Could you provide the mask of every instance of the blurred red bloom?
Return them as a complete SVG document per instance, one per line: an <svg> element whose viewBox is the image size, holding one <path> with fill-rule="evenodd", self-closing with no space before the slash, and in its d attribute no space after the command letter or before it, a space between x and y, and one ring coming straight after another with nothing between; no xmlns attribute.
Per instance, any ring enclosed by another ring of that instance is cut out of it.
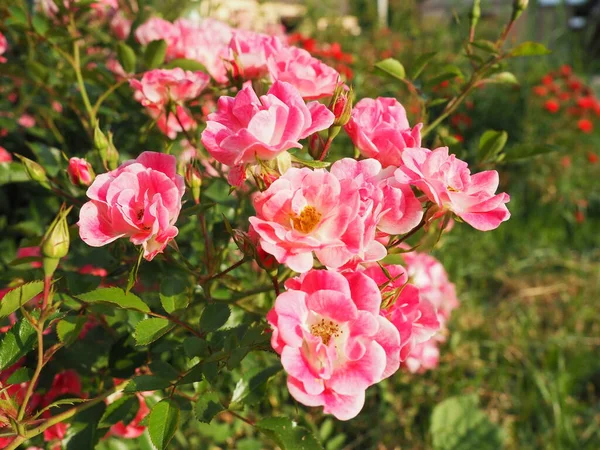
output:
<svg viewBox="0 0 600 450"><path fill-rule="evenodd" d="M534 86L532 90L535 95L542 97L548 95L548 89L547 87L542 85L537 85L539 86Z"/></svg>
<svg viewBox="0 0 600 450"><path fill-rule="evenodd" d="M569 168L571 165L571 160L570 156L565 156L561 158L560 162L561 166L565 168Z"/></svg>
<svg viewBox="0 0 600 450"><path fill-rule="evenodd" d="M593 130L593 123L588 119L580 119L577 124L577 126L582 132L587 133L591 133Z"/></svg>
<svg viewBox="0 0 600 450"><path fill-rule="evenodd" d="M551 85L553 82L553 77L550 75L548 74L543 77L542 78L541 80L544 85Z"/></svg>
<svg viewBox="0 0 600 450"><path fill-rule="evenodd" d="M567 86L573 91L579 91L583 86L583 85L579 80L575 79L572 79L568 81Z"/></svg>
<svg viewBox="0 0 600 450"><path fill-rule="evenodd" d="M596 164L598 162L599 158L597 154L593 152L589 151L591 152L588 152L587 157L588 161L592 164Z"/></svg>
<svg viewBox="0 0 600 450"><path fill-rule="evenodd" d="M560 69L561 76L562 75L566 77L570 76L572 73L572 67L568 65L562 65Z"/></svg>
<svg viewBox="0 0 600 450"><path fill-rule="evenodd" d="M560 110L560 105L558 101L554 99L550 99L545 102L544 107L547 111L554 114Z"/></svg>
<svg viewBox="0 0 600 450"><path fill-rule="evenodd" d="M577 103L578 106L584 109L593 109L596 104L596 100L594 97L590 96L586 96L578 98Z"/></svg>

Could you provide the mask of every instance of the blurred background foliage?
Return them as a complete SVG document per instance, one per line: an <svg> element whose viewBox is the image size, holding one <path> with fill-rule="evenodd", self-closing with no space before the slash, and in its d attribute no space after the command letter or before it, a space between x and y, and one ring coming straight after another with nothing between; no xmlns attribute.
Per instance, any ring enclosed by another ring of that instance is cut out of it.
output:
<svg viewBox="0 0 600 450"><path fill-rule="evenodd" d="M511 449L600 449L600 232L600 191L599 176L600 118L592 114L593 131L583 132L564 106L556 114L547 110L546 102L559 94L542 96L533 90L549 72L557 80L561 66L567 64L593 94L600 83L596 75L599 68L597 30L599 22L590 11L584 29L573 29L570 19L578 12L565 3L551 8L532 0L528 12L508 40L539 40L553 51L547 56L514 59L509 65L520 85L488 85L476 91L459 111L463 120L449 119L426 144L450 143L454 152L464 157L479 170L486 167L477 160L478 143L485 129L503 130L509 134L507 149L536 145L553 145L553 151L527 160L502 163L499 167L504 190L511 194L512 219L493 232L481 233L460 224L434 248L434 255L444 263L463 303L450 322L450 339L444 344L439 368L423 374L401 373L369 390L364 411L350 422L338 422L314 409L293 406L280 372L269 385L267 398L253 406L253 413L271 411L288 414L315 432L327 450L352 449L474 449L504 447ZM423 119L410 92L401 83L374 74L373 64L390 56L401 61L409 73L422 53L437 51L431 70L459 60L468 31L468 2L389 0L389 29L379 25L375 0L308 0L300 3L302 13L281 17L291 33L299 32L325 46L337 43L345 54L353 55L349 66L357 98L372 96L397 96L414 120ZM265 446L252 427L224 413L209 425L192 420L176 434L173 448L258 450ZM225 2L155 0L147 2L167 19L196 14L204 7L212 14ZM496 36L510 11L510 2L482 1L482 14L477 37ZM34 199L28 207L17 212L27 216L27 234L40 234L38 216L56 207ZM460 86L460 79L432 86L419 86L426 98L436 99ZM152 448L146 435L132 441L104 441L100 449ZM256 353L243 360L242 372L266 367L273 355ZM118 148L127 148L128 129L140 129L142 123L113 128ZM459 442L430 433L441 423L451 426ZM3 193L2 203L7 211L16 211L13 186ZM352 151L350 140L340 136L333 151L343 154ZM81 134L74 119L73 138ZM2 245L7 255L15 250L8 245ZM145 145L152 145L152 134Z"/></svg>

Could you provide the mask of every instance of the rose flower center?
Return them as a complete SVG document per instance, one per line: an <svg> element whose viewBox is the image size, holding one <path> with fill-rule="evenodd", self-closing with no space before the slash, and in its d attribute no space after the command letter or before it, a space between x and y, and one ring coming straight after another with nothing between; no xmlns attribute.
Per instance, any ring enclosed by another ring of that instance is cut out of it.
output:
<svg viewBox="0 0 600 450"><path fill-rule="evenodd" d="M311 232L317 225L320 221L322 216L314 207L309 205L309 206L304 207L300 214L293 217L292 218L294 229L306 234Z"/></svg>
<svg viewBox="0 0 600 450"><path fill-rule="evenodd" d="M310 326L310 331L313 336L320 337L325 345L327 345L332 337L339 337L341 331L339 325L330 320L321 319L320 321Z"/></svg>

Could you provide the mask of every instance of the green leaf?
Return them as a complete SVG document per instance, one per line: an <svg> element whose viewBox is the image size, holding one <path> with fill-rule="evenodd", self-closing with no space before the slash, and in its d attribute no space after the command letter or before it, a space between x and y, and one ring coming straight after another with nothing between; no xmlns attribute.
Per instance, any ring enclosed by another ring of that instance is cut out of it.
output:
<svg viewBox="0 0 600 450"><path fill-rule="evenodd" d="M438 99L434 99L429 102L428 101L427 107L432 107L440 105L446 103L451 99L448 98L436 98Z"/></svg>
<svg viewBox="0 0 600 450"><path fill-rule="evenodd" d="M149 318L141 321L136 325L135 330L134 337L138 346L147 345L155 341L172 329L174 325L169 320L161 318Z"/></svg>
<svg viewBox="0 0 600 450"><path fill-rule="evenodd" d="M39 34L43 36L45 35L50 27L49 23L44 16L40 14L37 14L32 17L32 25L35 31Z"/></svg>
<svg viewBox="0 0 600 450"><path fill-rule="evenodd" d="M282 450L323 450L322 446L313 434L305 428L299 426L288 418L284 417L272 417L261 420L256 424L256 428L273 440L276 444L280 446Z"/></svg>
<svg viewBox="0 0 600 450"><path fill-rule="evenodd" d="M513 57L526 56L533 56L546 55L552 52L542 44L535 42L527 41L520 44L512 50L510 51L509 56Z"/></svg>
<svg viewBox="0 0 600 450"><path fill-rule="evenodd" d="M37 335L33 326L26 319L21 319L14 325L10 329L3 337L0 343L0 371L4 370L12 365L19 359L37 346Z"/></svg>
<svg viewBox="0 0 600 450"><path fill-rule="evenodd" d="M237 405L241 404L252 405L262 400L266 391L266 385L269 379L283 369L280 365L274 365L261 371L257 374L253 376L246 374L237 383L231 398L231 405Z"/></svg>
<svg viewBox="0 0 600 450"><path fill-rule="evenodd" d="M0 164L0 186L11 183L24 182L31 181L24 169L24 165L14 162L10 163L4 163Z"/></svg>
<svg viewBox="0 0 600 450"><path fill-rule="evenodd" d="M443 67L440 71L440 73L427 80L426 84L430 86L435 86L445 81L454 79L455 78L464 78L461 69L454 65L448 65Z"/></svg>
<svg viewBox="0 0 600 450"><path fill-rule="evenodd" d="M141 351L126 343L130 336L125 336L117 341L110 349L108 362L111 376L121 378L129 378L135 373L136 369L147 362L147 352Z"/></svg>
<svg viewBox="0 0 600 450"><path fill-rule="evenodd" d="M16 6L12 6L8 8L10 14L11 24L26 25L27 23L27 16L26 12L22 9Z"/></svg>
<svg viewBox="0 0 600 450"><path fill-rule="evenodd" d="M307 167L314 168L312 169L328 168L331 164L330 162L313 160L307 160L299 158L293 155L291 155L292 162L300 164Z"/></svg>
<svg viewBox="0 0 600 450"><path fill-rule="evenodd" d="M87 320L85 316L68 316L58 322L56 328L57 334L60 341L67 345L72 344L78 337L83 327Z"/></svg>
<svg viewBox="0 0 600 450"><path fill-rule="evenodd" d="M99 288L90 292L82 294L78 294L76 297L82 301L89 303L108 303L123 309L135 310L145 312L150 312L150 310L146 304L137 296L131 292L126 294L122 289L115 287L107 287L103 288Z"/></svg>
<svg viewBox="0 0 600 450"><path fill-rule="evenodd" d="M103 415L106 407L103 401L91 407L76 414L71 421L65 438L62 443L65 450L72 450L93 449L101 438L106 434L106 430L98 430L98 424L100 419Z"/></svg>
<svg viewBox="0 0 600 450"><path fill-rule="evenodd" d="M135 72L136 62L136 56L134 50L123 42L120 42L117 47L117 54L118 60L121 65L126 73L131 73Z"/></svg>
<svg viewBox="0 0 600 450"><path fill-rule="evenodd" d="M406 72L403 65L397 60L393 58L388 58L375 64L376 72L382 73L393 77L402 80L406 77Z"/></svg>
<svg viewBox="0 0 600 450"><path fill-rule="evenodd" d="M162 306L169 314L177 310L186 308L189 304L190 292L191 288L189 278L182 274L174 274L163 279L160 284L160 290L159 294Z"/></svg>
<svg viewBox="0 0 600 450"><path fill-rule="evenodd" d="M509 135L504 131L486 130L480 138L478 154L480 163L481 162L495 161L505 146Z"/></svg>
<svg viewBox="0 0 600 450"><path fill-rule="evenodd" d="M11 290L6 294L4 296L0 302L0 319L7 317L26 303L42 292L44 284L43 281L36 281L27 283Z"/></svg>
<svg viewBox="0 0 600 450"><path fill-rule="evenodd" d="M102 417L99 422L99 427L108 427L120 422L128 424L134 419L139 409L139 403L140 401L136 395L124 395L108 405Z"/></svg>
<svg viewBox="0 0 600 450"><path fill-rule="evenodd" d="M183 343L184 350L188 358L200 357L204 357L208 355L208 346L205 340L199 338L195 336L190 336L185 339Z"/></svg>
<svg viewBox="0 0 600 450"><path fill-rule="evenodd" d="M495 450L503 447L503 438L501 428L491 422L485 413L477 408L477 398L474 394L465 396L451 397L438 404L433 410L430 429L433 440L433 449L438 450L449 450L453 449L470 450Z"/></svg>
<svg viewBox="0 0 600 450"><path fill-rule="evenodd" d="M411 79L416 80L428 64L437 54L437 52L429 52L425 53L418 57L414 64L414 67L412 71Z"/></svg>
<svg viewBox="0 0 600 450"><path fill-rule="evenodd" d="M150 42L147 47L144 56L144 60L146 65L148 69L152 69L156 68L162 64L164 60L166 55L167 45L166 41L161 39Z"/></svg>
<svg viewBox="0 0 600 450"><path fill-rule="evenodd" d="M487 40L483 39L479 39L472 42L470 44L480 49L493 54L497 54L498 52L498 48L494 42Z"/></svg>
<svg viewBox="0 0 600 450"><path fill-rule="evenodd" d="M230 310L228 305L223 303L210 303L212 304L207 304L200 319L200 329L205 332L209 332L217 330L225 324L229 318L230 314Z"/></svg>
<svg viewBox="0 0 600 450"><path fill-rule="evenodd" d="M157 359L148 364L152 374L159 377L170 380L176 380L180 375L179 371L170 364L166 362L159 359Z"/></svg>
<svg viewBox="0 0 600 450"><path fill-rule="evenodd" d="M14 372L9 377L6 381L6 385L19 384L31 380L31 370L26 367L20 367Z"/></svg>
<svg viewBox="0 0 600 450"><path fill-rule="evenodd" d="M503 160L505 162L509 162L521 160L557 151L561 151L564 149L559 146L548 144L536 143L534 144L521 144L510 147L506 149Z"/></svg>
<svg viewBox="0 0 600 450"><path fill-rule="evenodd" d="M170 61L166 66L167 69L180 68L184 70L195 71L200 71L207 72L206 67L198 61L189 59L179 58Z"/></svg>
<svg viewBox="0 0 600 450"><path fill-rule="evenodd" d="M160 377L152 375L142 375L132 379L126 386L123 392L126 393L130 393L142 391L152 391L164 389L171 385L170 381Z"/></svg>
<svg viewBox="0 0 600 450"><path fill-rule="evenodd" d="M180 411L176 403L171 399L163 399L153 407L149 415L148 424L148 429L153 445L159 450L166 448L177 430L179 423L180 415Z"/></svg>
<svg viewBox="0 0 600 450"><path fill-rule="evenodd" d="M496 73L484 81L487 83L506 84L519 85L519 81L513 73L505 71L505 72Z"/></svg>
<svg viewBox="0 0 600 450"><path fill-rule="evenodd" d="M28 141L27 145L35 155L38 163L44 167L44 168L50 176L56 176L65 169L65 164L60 150L56 148L48 146L38 142L34 143ZM40 64L40 69L46 72L49 70Z"/></svg>
<svg viewBox="0 0 600 450"><path fill-rule="evenodd" d="M210 423L213 418L219 413L224 410L224 408L220 401L217 392L207 392L202 394L199 399L195 404L194 413L197 420L201 422Z"/></svg>

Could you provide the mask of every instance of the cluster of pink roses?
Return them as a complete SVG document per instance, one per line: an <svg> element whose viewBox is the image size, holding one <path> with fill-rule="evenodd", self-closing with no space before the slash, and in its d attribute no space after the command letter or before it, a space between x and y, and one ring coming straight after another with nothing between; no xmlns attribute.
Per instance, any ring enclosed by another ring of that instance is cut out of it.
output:
<svg viewBox="0 0 600 450"><path fill-rule="evenodd" d="M249 218L249 234L261 267L283 264L300 275L285 282L286 291L279 295L267 317L273 331L272 346L280 354L291 395L304 405L317 406L345 421L357 415L364 403L366 389L396 372L403 363L413 373L437 366L443 330L458 299L439 261L417 252L404 255L405 266L381 264L383 259L403 240L403 236L453 215L479 230L493 230L510 217L507 193L496 194L499 182L496 170L472 175L467 165L443 148L431 150L421 147L421 124L410 127L404 107L394 98L363 99L353 106L337 72L301 49L287 45L280 38L235 29L208 19L198 25L183 19L173 23L154 18L137 29L134 34L142 46L161 38L167 43L167 59L188 58L202 62L216 83L226 83L229 77L246 82L230 88L232 96L221 96L200 137L211 158L221 165L206 170L212 177L227 173L228 181L241 192L247 178L255 179L258 191L253 196L255 215ZM72 158L68 172L74 184L87 187L88 202L81 208L79 224L80 237L90 246L102 246L124 236L143 248L143 256L150 261L179 233L176 225L185 191L184 178L178 174L175 156L145 151L135 160L125 162L115 170L95 176L86 161ZM180 132L194 130L197 124L188 107L202 96L211 82L207 74L179 69L155 69L129 81L135 96L172 140ZM330 142L343 127L362 156L360 160L344 158L316 169L292 154L308 146L314 159L326 157ZM332 96L329 107L317 100ZM318 133L328 130L327 143ZM185 156L199 157L195 148Z"/></svg>

